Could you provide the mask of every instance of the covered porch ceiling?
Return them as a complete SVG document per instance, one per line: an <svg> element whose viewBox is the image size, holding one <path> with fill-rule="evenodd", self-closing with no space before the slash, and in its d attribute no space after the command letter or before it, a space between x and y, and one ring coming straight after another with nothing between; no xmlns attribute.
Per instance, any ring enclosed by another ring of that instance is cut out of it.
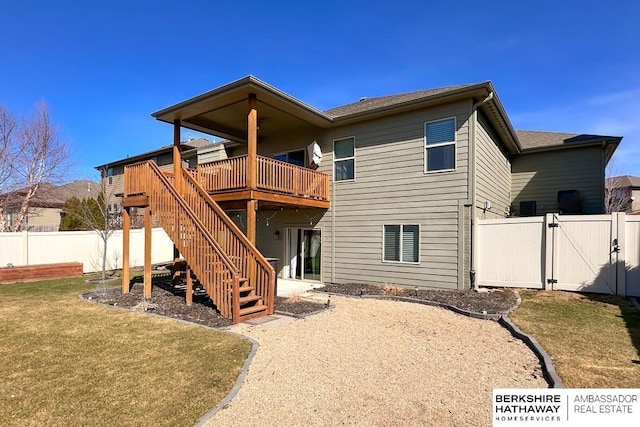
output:
<svg viewBox="0 0 640 427"><path fill-rule="evenodd" d="M180 126L239 142L248 142L247 118L250 95L255 95L258 115L259 139L265 138L286 132L295 131L312 126L323 128L331 126L332 120L322 112L267 84L252 76L249 76L151 114L154 118L172 124L179 120Z"/></svg>

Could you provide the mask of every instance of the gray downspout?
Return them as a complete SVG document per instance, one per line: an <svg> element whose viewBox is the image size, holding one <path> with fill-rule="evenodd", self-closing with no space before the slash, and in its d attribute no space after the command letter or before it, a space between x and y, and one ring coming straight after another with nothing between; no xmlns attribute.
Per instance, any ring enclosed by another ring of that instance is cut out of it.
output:
<svg viewBox="0 0 640 427"><path fill-rule="evenodd" d="M336 283L335 272L335 250L336 222L335 214L336 214L337 191L337 187L335 184L334 175L333 177L334 172L332 172L331 177L332 182L330 183L331 199L331 204L330 208L331 212L331 271L331 283Z"/></svg>
<svg viewBox="0 0 640 427"><path fill-rule="evenodd" d="M477 219L475 214L476 210L476 162L477 124L477 109L482 105L492 100L494 96L494 92L490 92L486 98L473 104L472 109L471 131L470 154L470 163L472 167L470 179L470 193L471 205L470 220L471 224L470 251L470 281L471 288L477 291L478 287L476 276L477 272L477 253L478 249L477 228Z"/></svg>

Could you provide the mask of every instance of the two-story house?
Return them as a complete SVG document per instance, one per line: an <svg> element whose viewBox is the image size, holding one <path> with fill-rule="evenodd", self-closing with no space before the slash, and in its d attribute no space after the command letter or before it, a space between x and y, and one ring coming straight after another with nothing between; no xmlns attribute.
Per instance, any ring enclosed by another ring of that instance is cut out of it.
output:
<svg viewBox="0 0 640 427"><path fill-rule="evenodd" d="M11 193L0 195L0 201L3 205L5 218L5 223L7 230L15 230L39 232L45 232L58 231L61 223L61 218L64 213L63 208L66 201L74 196L79 199L96 198L100 191L100 185L96 182L85 180L77 180L60 186L49 183L41 183L35 195L29 202L29 206L22 220L22 224L17 224L23 201L27 194L27 189L23 188Z"/></svg>
<svg viewBox="0 0 640 427"><path fill-rule="evenodd" d="M104 191L107 201L108 213L116 217L120 214L122 207L122 200L124 189L124 172L125 166L145 161L152 161L157 164L162 171L171 171L173 167L173 145L168 145L158 149L127 157L96 166L94 167L100 174ZM184 140L180 145L181 156L184 166L192 168L196 166L199 158L208 161L222 158L217 154L221 151L224 155L224 150L220 150L221 146L203 138ZM204 157L198 152L207 153Z"/></svg>
<svg viewBox="0 0 640 427"><path fill-rule="evenodd" d="M197 269L196 264L227 265L228 275L211 276L211 282L231 283L234 269L240 272L240 289L254 287L268 290L268 267L263 267L263 279L254 279L262 259L247 267L247 250L237 251L233 245L246 244L261 256L280 259L278 274L286 278L341 283L352 282L391 283L409 286L451 289L469 289L474 278L475 219L563 210L586 213L603 212L604 167L622 138L615 137L515 131L492 84L488 82L365 99L323 112L255 78L249 76L154 113L153 117L174 126L174 156L179 159L179 130L184 127L225 138L227 159L199 165L196 172L175 170L161 178L152 166L126 169L131 185L125 189L124 206L149 206L150 215L159 215L178 248L199 276L213 273ZM218 292L216 305L244 302L242 294L234 294L233 286L218 291L213 283L209 294ZM272 294L266 291L258 305L267 306ZM240 237L220 231L236 227L240 230ZM237 320L259 312L246 308ZM203 246L211 246L211 255L202 255ZM194 229L205 228L196 239Z"/></svg>

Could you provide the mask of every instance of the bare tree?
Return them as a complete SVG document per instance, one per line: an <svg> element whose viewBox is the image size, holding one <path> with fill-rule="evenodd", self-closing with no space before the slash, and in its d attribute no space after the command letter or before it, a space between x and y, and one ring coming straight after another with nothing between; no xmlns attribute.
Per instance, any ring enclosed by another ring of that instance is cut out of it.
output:
<svg viewBox="0 0 640 427"><path fill-rule="evenodd" d="M100 191L96 199L85 199L69 212L65 212L65 214L75 218L92 230L96 231L102 242L102 249L101 253L102 263L102 270L101 277L103 281L106 279L108 241L115 230L119 228L118 225L117 213L113 212L109 209L112 189L108 187L106 178L106 168L101 172L100 187Z"/></svg>
<svg viewBox="0 0 640 427"><path fill-rule="evenodd" d="M631 197L630 190L625 184L624 176L621 176L613 158L612 158L607 165L605 171L605 198L604 203L606 213L620 212L624 212L629 209L631 202Z"/></svg>
<svg viewBox="0 0 640 427"><path fill-rule="evenodd" d="M58 126L52 121L45 103L36 104L33 114L19 120L4 107L0 108L0 231L20 231L24 220L28 214L29 208L40 187L44 183L58 183L64 180L68 173L70 164L70 155L67 143L60 138ZM8 208L15 210L16 215L10 230L5 218Z"/></svg>
<svg viewBox="0 0 640 427"><path fill-rule="evenodd" d="M13 167L12 161L16 156L16 148L13 143L15 132L17 125L16 119L10 115L6 108L0 106L0 195L2 195L0 201L0 231L5 231L7 227L4 209L5 201L8 197L11 182Z"/></svg>

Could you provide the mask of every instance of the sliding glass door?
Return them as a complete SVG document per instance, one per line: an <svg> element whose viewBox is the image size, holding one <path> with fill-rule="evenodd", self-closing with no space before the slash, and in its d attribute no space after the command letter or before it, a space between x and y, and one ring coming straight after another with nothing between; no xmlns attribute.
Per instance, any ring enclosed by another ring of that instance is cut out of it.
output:
<svg viewBox="0 0 640 427"><path fill-rule="evenodd" d="M289 264L286 269L288 277L293 279L306 280L321 281L321 255L322 251L321 242L321 230L313 229L292 228L288 229L286 255Z"/></svg>

